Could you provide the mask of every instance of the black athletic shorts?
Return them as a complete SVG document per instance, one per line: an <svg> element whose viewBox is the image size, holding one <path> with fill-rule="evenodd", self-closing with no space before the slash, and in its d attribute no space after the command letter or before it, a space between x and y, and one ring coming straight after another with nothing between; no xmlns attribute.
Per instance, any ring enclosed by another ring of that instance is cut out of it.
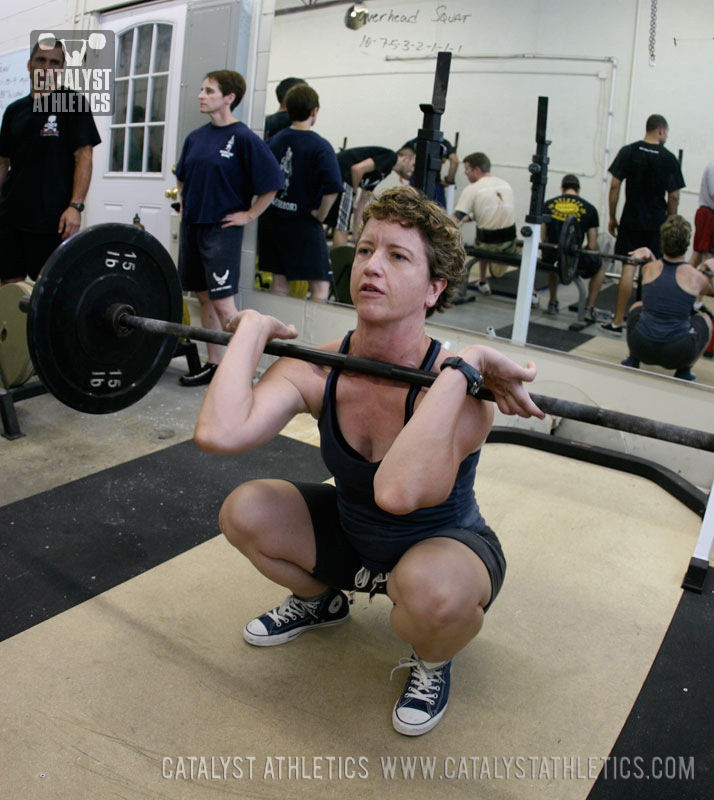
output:
<svg viewBox="0 0 714 800"><path fill-rule="evenodd" d="M208 291L211 300L234 296L238 293L243 226L234 226L222 227L222 223L208 224L195 224L181 221L180 230L179 269L183 291Z"/></svg>
<svg viewBox="0 0 714 800"><path fill-rule="evenodd" d="M581 252L578 262L578 275L586 279L590 278L597 274L601 267L601 260L600 256L585 252Z"/></svg>
<svg viewBox="0 0 714 800"><path fill-rule="evenodd" d="M673 341L661 342L654 341L640 334L637 329L637 323L644 307L640 306L629 313L627 324L627 342L631 355L644 364L651 364L674 370L690 367L697 359L709 341L709 330L705 319L699 315L695 315L690 318L690 330L688 334Z"/></svg>
<svg viewBox="0 0 714 800"><path fill-rule="evenodd" d="M300 491L308 507L314 529L317 553L315 566L312 572L314 577L330 586L346 590L355 590L355 576L364 565L360 556L350 543L341 525L337 508L337 494L334 485L305 483L292 481L293 485ZM492 595L484 611L490 607L502 586L506 569L506 561L496 534L487 526L479 534L464 528L451 528L416 537L413 542L406 545L401 553L396 553L392 563L385 564L384 569L371 569L372 576L381 571L386 572L392 569L410 545L428 538L442 537L456 539L474 551L486 567L491 579ZM364 588L357 591L370 591L371 584ZM377 591L383 594L385 583Z"/></svg>
<svg viewBox="0 0 714 800"><path fill-rule="evenodd" d="M308 280L328 280L331 267L323 225L312 216L286 217L265 213L259 218L258 237L258 261L260 270L285 276L288 281Z"/></svg>
<svg viewBox="0 0 714 800"><path fill-rule="evenodd" d="M615 253L625 256L635 249L645 246L649 248L657 258L661 258L662 254L659 228L651 230L630 229L619 227L615 245Z"/></svg>
<svg viewBox="0 0 714 800"><path fill-rule="evenodd" d="M28 277L35 281L48 258L61 242L61 236L57 233L39 233L23 231L6 225L0 225L0 279L13 279L18 278L22 280Z"/></svg>

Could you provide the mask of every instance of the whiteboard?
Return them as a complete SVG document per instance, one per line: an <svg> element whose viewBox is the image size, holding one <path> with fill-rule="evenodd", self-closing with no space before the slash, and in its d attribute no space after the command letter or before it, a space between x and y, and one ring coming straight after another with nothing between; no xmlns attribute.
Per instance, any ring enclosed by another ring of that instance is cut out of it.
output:
<svg viewBox="0 0 714 800"><path fill-rule="evenodd" d="M26 49L0 55L0 120L4 114L6 107L19 98L29 94L30 88L29 76L27 65L29 58L29 49Z"/></svg>

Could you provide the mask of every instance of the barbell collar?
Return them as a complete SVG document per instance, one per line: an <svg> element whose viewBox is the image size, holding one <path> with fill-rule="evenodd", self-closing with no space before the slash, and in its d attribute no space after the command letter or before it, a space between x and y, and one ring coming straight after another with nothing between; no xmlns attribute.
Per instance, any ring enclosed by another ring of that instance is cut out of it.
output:
<svg viewBox="0 0 714 800"><path fill-rule="evenodd" d="M110 306L104 314L104 322L106 327L114 334L119 337L125 337L131 334L131 327L125 324L125 320L136 315L133 307L127 304L116 303Z"/></svg>

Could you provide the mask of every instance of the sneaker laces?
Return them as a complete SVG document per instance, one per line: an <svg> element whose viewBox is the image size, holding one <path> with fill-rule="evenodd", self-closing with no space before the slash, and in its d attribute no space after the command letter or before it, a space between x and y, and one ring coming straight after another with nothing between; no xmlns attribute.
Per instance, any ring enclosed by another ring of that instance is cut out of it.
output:
<svg viewBox="0 0 714 800"><path fill-rule="evenodd" d="M379 572L373 576L370 569L363 566L357 573L354 580L354 587L349 594L349 601L351 605L354 601L354 596L357 590L366 589L371 577L372 583L369 593L369 600L371 601L381 585L386 585L390 572Z"/></svg>
<svg viewBox="0 0 714 800"><path fill-rule="evenodd" d="M305 617L309 615L317 618L317 611L322 597L311 600L303 600L293 595L289 595L280 606L265 613L278 627L287 622Z"/></svg>
<svg viewBox="0 0 714 800"><path fill-rule="evenodd" d="M407 658L401 658L399 664L393 668L390 674L390 681L396 670L409 667L412 671L409 687L404 693L404 698L415 699L433 705L438 696L438 684L445 682L440 672L444 665L431 670L427 669L421 660L415 654Z"/></svg>

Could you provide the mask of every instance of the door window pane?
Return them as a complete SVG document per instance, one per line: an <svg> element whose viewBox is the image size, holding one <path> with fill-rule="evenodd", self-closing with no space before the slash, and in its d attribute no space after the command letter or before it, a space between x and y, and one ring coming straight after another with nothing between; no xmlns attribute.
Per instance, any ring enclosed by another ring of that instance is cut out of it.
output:
<svg viewBox="0 0 714 800"><path fill-rule="evenodd" d="M117 54L117 68L116 73L117 77L127 77L130 73L132 48L134 35L134 28L122 34L119 38L119 44Z"/></svg>
<svg viewBox="0 0 714 800"><path fill-rule="evenodd" d="M126 117L129 82L128 80L115 80L114 114L113 119L113 123L126 123Z"/></svg>
<svg viewBox="0 0 714 800"><path fill-rule="evenodd" d="M157 24L156 29L155 65L153 69L157 72L167 72L169 68L169 64L172 30L172 26L165 24Z"/></svg>
<svg viewBox="0 0 714 800"><path fill-rule="evenodd" d="M143 162L144 126L140 127L133 127L128 129L129 139L129 146L127 172L142 172Z"/></svg>
<svg viewBox="0 0 714 800"><path fill-rule="evenodd" d="M135 58L135 66L133 74L137 75L141 75L149 73L150 62L152 46L153 31L154 27L153 24L139 26L137 30L138 36Z"/></svg>
<svg viewBox="0 0 714 800"><path fill-rule="evenodd" d="M112 129L111 134L110 157L110 171L119 172L123 171L124 152L125 132L125 128L121 127Z"/></svg>
<svg viewBox="0 0 714 800"><path fill-rule="evenodd" d="M132 123L144 122L146 118L146 108L148 85L148 78L138 78L133 81L134 89L132 103L132 111L130 119Z"/></svg>
<svg viewBox="0 0 714 800"><path fill-rule="evenodd" d="M156 76L152 82L152 95L150 121L155 122L164 121L165 117L167 86L168 76Z"/></svg>
<svg viewBox="0 0 714 800"><path fill-rule="evenodd" d="M164 125L149 126L149 149L147 169L148 172L161 172L162 168L162 155L164 135Z"/></svg>

